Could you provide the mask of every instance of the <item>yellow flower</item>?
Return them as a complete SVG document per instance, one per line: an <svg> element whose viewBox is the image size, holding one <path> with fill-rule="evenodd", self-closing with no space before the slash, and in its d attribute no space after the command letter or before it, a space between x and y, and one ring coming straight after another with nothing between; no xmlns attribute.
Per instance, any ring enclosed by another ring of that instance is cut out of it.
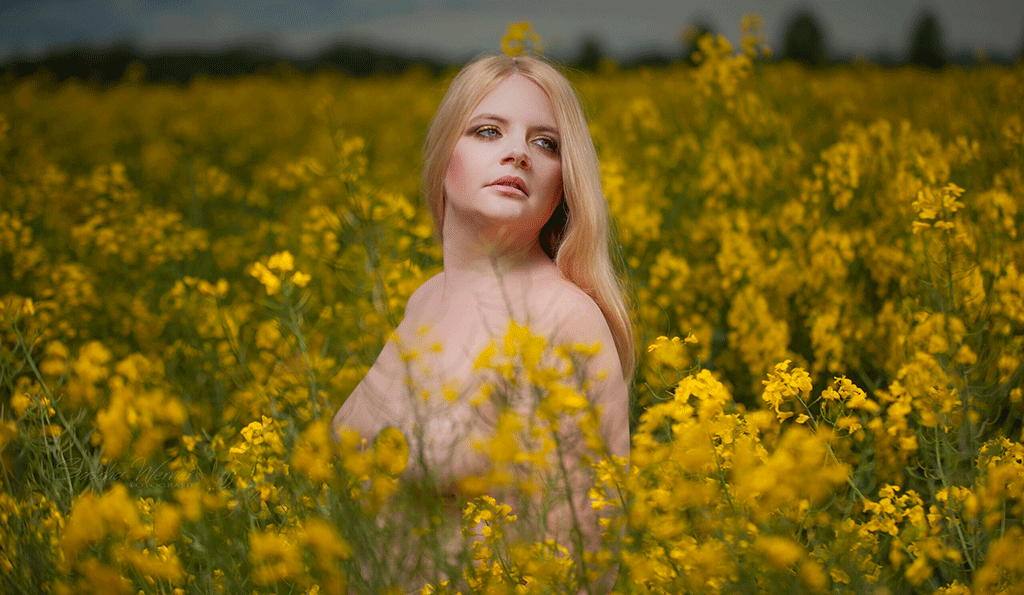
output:
<svg viewBox="0 0 1024 595"><path fill-rule="evenodd" d="M584 409L588 406L589 402L584 394L577 390L569 386L562 384L555 384L549 387L549 392L541 406L543 410L551 415L556 416L560 414L573 414Z"/></svg>
<svg viewBox="0 0 1024 595"><path fill-rule="evenodd" d="M401 431L393 427L386 427L377 434L374 443L374 458L378 467L390 475L396 476L403 472L408 464L409 448L404 435Z"/></svg>
<svg viewBox="0 0 1024 595"><path fill-rule="evenodd" d="M203 512L203 491L195 485L176 489L174 493L175 498L181 506L181 512L183 517L191 522L198 521Z"/></svg>
<svg viewBox="0 0 1024 595"><path fill-rule="evenodd" d="M90 341L81 348L77 358L72 367L75 374L83 381L89 383L96 383L107 377L109 371L106 365L110 362L113 357L111 351L98 341Z"/></svg>
<svg viewBox="0 0 1024 595"><path fill-rule="evenodd" d="M292 537L273 532L260 532L254 531L249 533L249 560L255 566L252 576L253 582L258 585L269 585L290 578L297 578L302 572L302 554Z"/></svg>
<svg viewBox="0 0 1024 595"><path fill-rule="evenodd" d="M765 557L772 565L779 569L785 569L789 568L802 558L806 553L804 548L787 537L779 536L770 536L764 535L757 537L754 545Z"/></svg>
<svg viewBox="0 0 1024 595"><path fill-rule="evenodd" d="M172 542L177 539L180 531L181 511L179 507L171 503L161 502L156 510L154 517L153 528L154 538L157 544L163 545Z"/></svg>
<svg viewBox="0 0 1024 595"><path fill-rule="evenodd" d="M77 569L82 576L76 590L78 592L117 595L127 595L132 592L132 583L120 574L116 569L104 564L92 557L78 564Z"/></svg>
<svg viewBox="0 0 1024 595"><path fill-rule="evenodd" d="M490 460L495 464L512 463L520 452L517 436L523 427L522 421L515 413L508 411L503 411L498 419L493 433L486 445Z"/></svg>
<svg viewBox="0 0 1024 595"><path fill-rule="evenodd" d="M926 557L920 556L913 561L905 570L905 575L908 581L913 585L921 585L932 576L933 570ZM894 544L893 547L899 547Z"/></svg>
<svg viewBox="0 0 1024 595"><path fill-rule="evenodd" d="M320 420L311 424L304 432L294 448L291 460L293 468L298 472L304 475L315 485L329 481L336 476L332 465L334 454L331 441L329 425L326 420Z"/></svg>
<svg viewBox="0 0 1024 595"><path fill-rule="evenodd" d="M775 366L774 371L769 373L768 380L762 381L765 387L762 398L775 412L780 422L786 420L795 414L791 411L781 409L785 406L793 406L795 400L801 400L805 403L813 386L810 377L804 369L798 368L788 371L790 360L785 360Z"/></svg>
<svg viewBox="0 0 1024 595"><path fill-rule="evenodd" d="M240 431L240 432L246 443L255 444L259 444L263 443L264 439L263 437L264 423L260 421L255 421L250 423Z"/></svg>
<svg viewBox="0 0 1024 595"><path fill-rule="evenodd" d="M478 356L474 364L474 371L491 367L493 358L496 354L496 346L492 341Z"/></svg>
<svg viewBox="0 0 1024 595"><path fill-rule="evenodd" d="M2 453L7 444L18 435L18 430L16 424L11 420L7 420L0 423L0 453Z"/></svg>
<svg viewBox="0 0 1024 595"><path fill-rule="evenodd" d="M798 575L801 583L813 592L825 592L828 586L828 579L821 565L817 562L813 560L806 560L799 565Z"/></svg>
<svg viewBox="0 0 1024 595"><path fill-rule="evenodd" d="M133 432L131 427L127 422L127 417L135 415L135 411L128 402L123 399L114 399L108 407L96 413L94 421L97 431L92 437L92 443L97 444L102 444L104 460L109 461L118 459L126 453L131 442Z"/></svg>
<svg viewBox="0 0 1024 595"><path fill-rule="evenodd" d="M63 375L67 368L67 363L70 353L67 347L61 341L53 341L47 344L45 359L41 362L39 367L41 372L46 375L57 377Z"/></svg>
<svg viewBox="0 0 1024 595"><path fill-rule="evenodd" d="M148 550L141 550L129 545L124 545L119 548L121 557L131 566L142 575L151 579L164 580L174 583L182 581L186 575L177 555L168 553L159 557Z"/></svg>
<svg viewBox="0 0 1024 595"><path fill-rule="evenodd" d="M294 258L289 251L284 251L275 254L270 257L267 264L267 269L276 270L283 272L288 272L294 270Z"/></svg>
<svg viewBox="0 0 1024 595"><path fill-rule="evenodd" d="M65 557L66 563L72 563L85 548L92 544L101 542L108 534L132 540L142 540L146 535L135 500L129 495L127 489L123 484L115 483L108 491L98 497L91 491L87 491L78 496L74 501L60 545Z"/></svg>
<svg viewBox="0 0 1024 595"><path fill-rule="evenodd" d="M251 265L248 271L250 275L256 278L259 282L263 284L268 295L274 295L281 289L281 279L273 273L262 263L256 262Z"/></svg>
<svg viewBox="0 0 1024 595"><path fill-rule="evenodd" d="M677 337L670 338L663 336L659 336L647 349L648 353L653 354L653 360L658 364L677 370L685 370L688 366L687 359L685 353L685 345L696 343L698 339L690 333L684 340Z"/></svg>
<svg viewBox="0 0 1024 595"><path fill-rule="evenodd" d="M505 337L505 348L504 352L506 356L519 356L527 370L534 370L539 363L547 344L546 340L541 336L533 334L528 325L519 326L514 321L510 321L509 329Z"/></svg>
<svg viewBox="0 0 1024 595"><path fill-rule="evenodd" d="M199 281L196 287L197 289L202 295L210 297L225 297L229 288L228 282L222 278L217 281L216 285L204 280Z"/></svg>
<svg viewBox="0 0 1024 595"><path fill-rule="evenodd" d="M79 553L89 545L105 538L105 525L102 517L99 513L97 499L93 492L89 491L78 496L73 503L61 541L61 546L65 559L70 562L76 559Z"/></svg>
<svg viewBox="0 0 1024 595"><path fill-rule="evenodd" d="M312 277L308 274L304 273L300 271L296 271L291 278L291 282L298 287L306 287Z"/></svg>
<svg viewBox="0 0 1024 595"><path fill-rule="evenodd" d="M29 395L24 392L18 392L10 398L10 404L14 411L16 416L20 418L24 415L33 402Z"/></svg>
<svg viewBox="0 0 1024 595"><path fill-rule="evenodd" d="M336 572L338 568L338 561L348 559L352 556L352 547L338 535L337 529L325 521L318 519L311 519L300 533L300 541L311 548L321 571L328 573Z"/></svg>
<svg viewBox="0 0 1024 595"><path fill-rule="evenodd" d="M543 54L543 49L541 40L528 21L518 21L510 23L505 34L502 39L501 43L502 51L511 56L516 56L524 54L528 49L532 49L536 54Z"/></svg>

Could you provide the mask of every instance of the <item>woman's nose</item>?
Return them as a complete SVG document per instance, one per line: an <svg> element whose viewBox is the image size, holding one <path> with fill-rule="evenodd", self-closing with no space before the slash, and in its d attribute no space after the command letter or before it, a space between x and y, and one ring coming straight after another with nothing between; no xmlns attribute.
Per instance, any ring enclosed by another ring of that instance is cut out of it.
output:
<svg viewBox="0 0 1024 595"><path fill-rule="evenodd" d="M530 164L530 158L525 146L518 143L513 143L507 150L506 154L502 159L502 164L511 163L517 168L524 169L529 168Z"/></svg>

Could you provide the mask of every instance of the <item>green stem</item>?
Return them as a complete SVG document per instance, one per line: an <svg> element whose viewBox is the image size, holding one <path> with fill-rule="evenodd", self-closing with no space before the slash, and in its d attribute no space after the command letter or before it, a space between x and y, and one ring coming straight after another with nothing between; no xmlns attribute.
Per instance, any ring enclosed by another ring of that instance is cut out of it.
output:
<svg viewBox="0 0 1024 595"><path fill-rule="evenodd" d="M100 493L102 486L99 481L100 471L92 455L81 442L75 432L72 431L62 413L57 413L63 425L64 433L68 435L84 460L90 467L90 483L96 493ZM17 336L18 346L23 352L28 363L46 396L56 412L59 412L58 401L48 387L32 356L24 338L16 325L12 324L12 328ZM69 496L75 494L71 474L65 459L61 457L62 463L63 478L67 483ZM51 436L53 443L53 452L60 452L60 445L57 436ZM45 421L49 425L49 414L44 410Z"/></svg>
<svg viewBox="0 0 1024 595"><path fill-rule="evenodd" d="M286 320L288 324L288 329L296 339L306 374L309 387L309 398L312 408L312 419L320 419L319 390L308 355L308 348L301 327L301 320L298 312L291 300L291 287L286 287L283 291L284 300L286 309Z"/></svg>

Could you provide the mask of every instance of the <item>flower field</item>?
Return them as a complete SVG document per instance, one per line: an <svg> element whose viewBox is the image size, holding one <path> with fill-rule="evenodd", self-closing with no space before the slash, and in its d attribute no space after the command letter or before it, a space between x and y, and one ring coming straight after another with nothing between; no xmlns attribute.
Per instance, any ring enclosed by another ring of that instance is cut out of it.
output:
<svg viewBox="0 0 1024 595"><path fill-rule="evenodd" d="M3 593L575 593L617 571L616 593L1024 593L1024 241L1024 67L888 71L866 64L817 70L763 61L753 35L734 48L721 38L704 37L697 67L571 74L590 119L632 301L640 362L635 382L630 465L600 457L590 497L608 514L603 544L577 560L555 541L515 539L521 519L487 487L523 479L496 472L514 464L540 465L559 442L539 438L570 417L590 440L593 418L566 368L538 369L536 353L553 347L518 326L482 366L535 385L540 399L533 418L503 418L486 450L495 472L468 483L453 527L441 497L400 477L412 452L400 432L383 432L372 445L331 438L330 419L373 362L415 288L441 269L431 221L419 198L420 146L448 80L419 72L364 79L278 73L231 80L200 78L186 87L142 83L133 71L111 88L36 78L0 81L0 587ZM449 556L438 539L444 533L468 536L464 550ZM587 355L582 347L558 354L566 363Z"/></svg>

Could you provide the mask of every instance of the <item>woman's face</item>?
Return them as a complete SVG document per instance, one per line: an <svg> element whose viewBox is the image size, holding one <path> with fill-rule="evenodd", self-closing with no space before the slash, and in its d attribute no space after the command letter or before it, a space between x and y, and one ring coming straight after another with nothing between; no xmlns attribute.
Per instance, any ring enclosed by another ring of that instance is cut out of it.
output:
<svg viewBox="0 0 1024 595"><path fill-rule="evenodd" d="M486 95L471 113L467 125L461 132L450 159L445 177L446 209L475 221L501 224L519 235L528 233L535 239L562 198L562 178L558 128L552 103L542 88L523 75L513 74Z"/></svg>

